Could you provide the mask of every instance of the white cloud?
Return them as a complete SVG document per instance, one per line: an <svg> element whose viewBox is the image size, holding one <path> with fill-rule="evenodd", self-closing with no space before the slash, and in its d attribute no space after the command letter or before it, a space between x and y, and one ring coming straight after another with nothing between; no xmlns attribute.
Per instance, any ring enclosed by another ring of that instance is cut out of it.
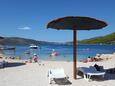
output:
<svg viewBox="0 0 115 86"><path fill-rule="evenodd" d="M31 29L31 28L27 26L25 27L17 28L23 30L27 30Z"/></svg>

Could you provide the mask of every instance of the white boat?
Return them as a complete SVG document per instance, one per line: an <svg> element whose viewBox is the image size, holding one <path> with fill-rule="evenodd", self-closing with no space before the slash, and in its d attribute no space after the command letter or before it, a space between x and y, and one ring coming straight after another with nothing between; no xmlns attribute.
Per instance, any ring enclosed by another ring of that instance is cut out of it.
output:
<svg viewBox="0 0 115 86"><path fill-rule="evenodd" d="M37 45L32 44L31 43L30 48L35 49L39 48L38 47Z"/></svg>

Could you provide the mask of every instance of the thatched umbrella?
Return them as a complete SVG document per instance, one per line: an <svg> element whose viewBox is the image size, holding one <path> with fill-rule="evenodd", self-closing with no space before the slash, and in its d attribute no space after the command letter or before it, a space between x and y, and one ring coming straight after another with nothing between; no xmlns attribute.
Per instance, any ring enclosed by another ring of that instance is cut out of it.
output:
<svg viewBox="0 0 115 86"><path fill-rule="evenodd" d="M74 33L73 38L74 38L73 41L74 39L73 45L74 43L73 50L74 48L73 57L73 63L74 61L73 66L73 74L75 80L77 77L76 78L77 72L76 66L77 68L76 62L76 58L77 60L76 55L76 42L77 44L76 39L76 30L93 30L100 29L106 26L108 26L106 25L108 24L103 21L88 17L73 16L66 16L68 17L59 18L51 21L47 24L47 28L53 28L59 30L73 30L73 35Z"/></svg>

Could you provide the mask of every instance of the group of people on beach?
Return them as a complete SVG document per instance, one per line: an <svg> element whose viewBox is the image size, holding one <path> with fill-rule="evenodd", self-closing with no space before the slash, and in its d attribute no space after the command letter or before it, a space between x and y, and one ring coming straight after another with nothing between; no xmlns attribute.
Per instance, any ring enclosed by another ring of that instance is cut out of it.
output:
<svg viewBox="0 0 115 86"><path fill-rule="evenodd" d="M93 57L91 58L90 56L87 58L88 62L96 61L100 61L104 59L97 57L99 58Z"/></svg>
<svg viewBox="0 0 115 86"><path fill-rule="evenodd" d="M80 60L80 62L84 62L85 63L89 62L102 61L103 59L99 57L98 58L94 57L92 57L88 56L88 58L83 60Z"/></svg>
<svg viewBox="0 0 115 86"><path fill-rule="evenodd" d="M42 64L39 57L37 54L34 54L32 58L31 58L27 61L25 62L28 63L38 63L39 65L43 65L44 66L43 62Z"/></svg>
<svg viewBox="0 0 115 86"><path fill-rule="evenodd" d="M34 54L33 57L29 58L28 62L31 63L35 62L33 63L35 63L39 61L39 56L36 54Z"/></svg>
<svg viewBox="0 0 115 86"><path fill-rule="evenodd" d="M38 54L33 54L33 56L32 56L28 59L29 60L25 62L29 63L36 63L40 61L40 58ZM54 49L53 48L50 54L50 57L55 57L59 55L59 53Z"/></svg>

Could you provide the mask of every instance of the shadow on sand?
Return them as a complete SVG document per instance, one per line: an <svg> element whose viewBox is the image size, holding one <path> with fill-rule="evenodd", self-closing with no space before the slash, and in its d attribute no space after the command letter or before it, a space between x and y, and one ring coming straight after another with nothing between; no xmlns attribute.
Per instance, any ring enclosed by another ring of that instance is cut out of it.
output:
<svg viewBox="0 0 115 86"><path fill-rule="evenodd" d="M25 63L15 62L8 62L5 66L5 68L9 67L13 67L25 65Z"/></svg>
<svg viewBox="0 0 115 86"><path fill-rule="evenodd" d="M91 79L93 81L102 81L111 80L115 80L115 73L106 73L104 77L104 78L100 76L92 76ZM79 71L78 70L78 75L82 77L80 78L83 78L83 73Z"/></svg>
<svg viewBox="0 0 115 86"><path fill-rule="evenodd" d="M115 80L115 74L113 74L107 73L105 76L105 80Z"/></svg>
<svg viewBox="0 0 115 86"><path fill-rule="evenodd" d="M54 79L55 83L55 84L62 85L71 85L72 83L67 79Z"/></svg>

